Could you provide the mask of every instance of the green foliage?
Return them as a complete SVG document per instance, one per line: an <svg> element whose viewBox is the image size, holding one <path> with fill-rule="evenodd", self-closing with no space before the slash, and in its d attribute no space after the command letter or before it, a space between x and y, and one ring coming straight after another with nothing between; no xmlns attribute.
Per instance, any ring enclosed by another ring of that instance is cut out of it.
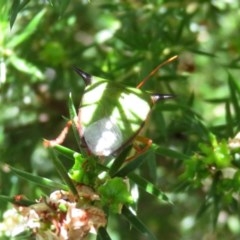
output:
<svg viewBox="0 0 240 240"><path fill-rule="evenodd" d="M91 157L85 158L80 154L76 153L74 155L75 162L73 166L70 170L69 172L69 176L75 181L83 184L92 186L96 180L96 179L98 175L101 171L97 168L97 163L96 158Z"/></svg>
<svg viewBox="0 0 240 240"><path fill-rule="evenodd" d="M108 228L99 228L98 239L141 239L146 233L146 239L203 239L238 239L240 231L239 210L239 197L240 167L239 150L240 88L238 79L239 65L239 3L235 1L116 1L31 1L1 1L0 6L0 142L1 192L0 217L4 218L6 210L12 208L7 201L14 202L14 196L22 194L32 201L48 195L54 190L59 189L78 193L77 184L82 183L103 191L104 204L113 195L113 204L108 207L116 212L120 203L123 205L121 214L109 214ZM42 138L52 139L60 132L65 122L62 116L68 119L74 119L84 90L84 84L71 68L74 64L89 73L128 86L134 87L160 63L177 53L179 60L171 63L160 70L143 88L151 92L170 93L176 96L174 100L156 105L151 114L144 135L152 139L154 143L144 155L127 163L124 162L131 148L127 149L117 156L104 163L94 158L89 160L80 143L77 131L73 125L73 135L68 136L64 146L57 146L50 151L42 147ZM125 177L130 180L129 191L124 182ZM135 216L129 209L129 202L136 212ZM130 192L134 202L128 201ZM101 179L99 173L106 174ZM97 199L94 204L101 205ZM124 216L124 222L119 215ZM68 98L70 91L72 98Z"/></svg>
<svg viewBox="0 0 240 240"><path fill-rule="evenodd" d="M133 202L133 201L129 192L127 185L122 178L115 177L115 178L107 180L104 184L100 186L98 190L101 195L100 195L102 200L102 204L106 206L110 206L108 209L114 213L121 213L122 204L129 204Z"/></svg>

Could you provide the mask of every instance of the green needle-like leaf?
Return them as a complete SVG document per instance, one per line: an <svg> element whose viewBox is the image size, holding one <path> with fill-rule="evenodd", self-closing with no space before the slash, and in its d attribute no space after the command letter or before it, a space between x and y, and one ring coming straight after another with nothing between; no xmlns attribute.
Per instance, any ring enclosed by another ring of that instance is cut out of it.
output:
<svg viewBox="0 0 240 240"><path fill-rule="evenodd" d="M76 152L68 148L61 145L55 145L54 148L57 152L71 160L73 163L74 159L74 155Z"/></svg>
<svg viewBox="0 0 240 240"><path fill-rule="evenodd" d="M231 95L230 93L230 98L232 102L235 112L237 119L240 119L240 107L239 103L240 89L239 87L235 82L231 74L228 74L228 82L230 91Z"/></svg>
<svg viewBox="0 0 240 240"><path fill-rule="evenodd" d="M101 227L98 229L97 240L111 240L111 238L106 230L106 228Z"/></svg>
<svg viewBox="0 0 240 240"><path fill-rule="evenodd" d="M78 119L78 117L75 106L74 105L72 97L72 96L71 92L69 95L68 104L68 111L69 109L70 118L72 121L72 126L74 135L78 145L81 150L82 153L81 144L81 143L78 130L75 122L75 119Z"/></svg>
<svg viewBox="0 0 240 240"><path fill-rule="evenodd" d="M130 173L128 176L133 182L137 184L137 185L148 193L157 197L158 199L172 204L172 203L167 196L167 195L160 190L153 184L140 176L133 173Z"/></svg>
<svg viewBox="0 0 240 240"><path fill-rule="evenodd" d="M0 200L7 201L7 202L11 202L11 203L23 206L28 206L32 205L36 203L35 201L32 201L20 196L16 197L10 197L2 195L0 195Z"/></svg>
<svg viewBox="0 0 240 240"><path fill-rule="evenodd" d="M233 125L234 127L234 119L232 115L229 101L226 101L225 107L226 115L226 124L227 122L226 126L228 131L228 135L231 136L233 136L234 132Z"/></svg>
<svg viewBox="0 0 240 240"><path fill-rule="evenodd" d="M10 169L17 175L21 177L38 185L49 188L53 189L59 189L68 190L68 187L66 185L52 181L52 180L42 177L34 175L29 173L15 168L10 166Z"/></svg>
<svg viewBox="0 0 240 240"><path fill-rule="evenodd" d="M54 152L54 150L50 149L51 154L52 156L53 162L59 174L62 178L63 180L67 185L71 191L72 193L77 195L77 191L74 184L69 176L67 171L63 165L62 163Z"/></svg>
<svg viewBox="0 0 240 240"><path fill-rule="evenodd" d="M114 161L112 165L109 170L109 174L110 176L114 176L115 174L119 169L122 165L126 159L128 154L132 147L132 145L129 146L125 149L120 154Z"/></svg>
<svg viewBox="0 0 240 240"><path fill-rule="evenodd" d="M28 25L26 26L25 27L24 31L20 32L22 33L17 36L17 37L10 39L10 41L8 43L8 47L15 47L22 43L23 42L31 36L32 33L36 31L38 25L41 21L43 16L46 12L46 11L47 10L43 9L30 20ZM12 20L11 25L12 25L14 21L16 16L15 16L17 12L15 11L12 16L14 16L14 19ZM29 1L27 0L24 2L26 3L22 5L22 7Z"/></svg>
<svg viewBox="0 0 240 240"><path fill-rule="evenodd" d="M168 148L166 148L154 145L156 146L156 154L158 154L164 156L171 157L169 158L181 160L183 161L189 158L188 156L180 152L175 151Z"/></svg>
<svg viewBox="0 0 240 240"><path fill-rule="evenodd" d="M114 176L123 177L127 176L130 173L136 169L141 165L142 165L145 160L146 160L146 156L147 152L146 152L135 159L131 161L117 172L117 173L114 174Z"/></svg>
<svg viewBox="0 0 240 240"><path fill-rule="evenodd" d="M13 2L10 12L10 27L12 28L13 25L19 12L31 1L29 0L25 0L21 2L20 0L17 0L13 1Z"/></svg>
<svg viewBox="0 0 240 240"><path fill-rule="evenodd" d="M132 226L142 233L146 235L147 235L149 240L157 240L156 238L150 231L137 216L132 213L130 209L125 206L123 206L122 211L123 216L127 219Z"/></svg>

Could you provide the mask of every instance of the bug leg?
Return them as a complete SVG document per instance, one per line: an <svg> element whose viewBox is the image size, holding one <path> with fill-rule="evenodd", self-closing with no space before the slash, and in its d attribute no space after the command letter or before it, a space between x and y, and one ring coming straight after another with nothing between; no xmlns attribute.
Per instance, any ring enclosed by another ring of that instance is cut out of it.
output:
<svg viewBox="0 0 240 240"><path fill-rule="evenodd" d="M138 135L134 140L133 147L135 151L134 155L129 157L124 161L130 161L136 158L147 151L151 146L152 142L152 140L148 138L141 136Z"/></svg>
<svg viewBox="0 0 240 240"><path fill-rule="evenodd" d="M78 118L76 118L78 117L74 118L74 120L69 120L66 124L62 131L61 132L58 136L58 137L52 140L43 139L45 140L43 140L43 145L46 147L53 147L59 144L62 144L64 141L67 135L68 135L69 129L73 124L75 125L77 129L79 129Z"/></svg>
<svg viewBox="0 0 240 240"><path fill-rule="evenodd" d="M50 140L44 139L43 141L43 145L46 147L54 147L55 145L62 144L64 141L69 131L69 128L72 126L73 122L72 120L69 120L66 124L65 126L59 135L56 139Z"/></svg>

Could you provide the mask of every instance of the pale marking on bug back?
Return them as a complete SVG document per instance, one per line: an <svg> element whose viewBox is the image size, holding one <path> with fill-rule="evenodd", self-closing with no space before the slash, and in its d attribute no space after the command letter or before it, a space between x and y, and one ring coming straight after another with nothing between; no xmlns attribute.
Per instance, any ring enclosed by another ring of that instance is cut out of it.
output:
<svg viewBox="0 0 240 240"><path fill-rule="evenodd" d="M123 143L123 137L120 129L114 121L110 118L103 118L91 124L87 127L84 130L84 138L88 146L88 147L93 154L101 156L108 156L115 151L121 147Z"/></svg>
<svg viewBox="0 0 240 240"><path fill-rule="evenodd" d="M144 99L138 96L133 93L127 94L123 93L120 98L119 101L124 108L130 118L135 117L132 115L138 116L139 119L145 120L151 108L148 102ZM134 112L133 110L134 108Z"/></svg>
<svg viewBox="0 0 240 240"><path fill-rule="evenodd" d="M94 91L90 90L91 91L87 90L90 89L87 87L84 94L82 101L85 105L81 105L80 108L80 109L83 113L81 115L82 119L84 116L84 120L80 120L85 122L84 123L90 123L95 113L96 109L98 105L96 105L101 99L103 96L104 91L106 87L107 83L102 83L95 88Z"/></svg>
<svg viewBox="0 0 240 240"><path fill-rule="evenodd" d="M138 131L141 124L147 117L151 109L151 107L149 103L139 97L132 94L126 93L128 94L122 93L120 99L119 97L119 102L121 106L124 106L124 118L122 112L120 108L114 108L112 113L112 117L114 120L115 118L118 123L119 128L123 131L125 130L127 126L131 128L131 132L135 132Z"/></svg>

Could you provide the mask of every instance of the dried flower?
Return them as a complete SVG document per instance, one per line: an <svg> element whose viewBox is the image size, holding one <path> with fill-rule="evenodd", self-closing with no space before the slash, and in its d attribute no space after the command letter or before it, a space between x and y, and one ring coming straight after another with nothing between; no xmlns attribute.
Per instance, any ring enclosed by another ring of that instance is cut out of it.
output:
<svg viewBox="0 0 240 240"><path fill-rule="evenodd" d="M78 197L69 192L60 190L55 191L50 194L49 198L42 198L35 204L28 207L22 206L16 206L17 216L21 217L21 231L29 230L35 234L37 240L47 239L58 240L69 240L82 239L91 232L96 234L99 227L105 227L107 222L105 214L103 210L93 205L93 201L99 200L99 196L90 188L86 186L81 185L77 186Z"/></svg>

